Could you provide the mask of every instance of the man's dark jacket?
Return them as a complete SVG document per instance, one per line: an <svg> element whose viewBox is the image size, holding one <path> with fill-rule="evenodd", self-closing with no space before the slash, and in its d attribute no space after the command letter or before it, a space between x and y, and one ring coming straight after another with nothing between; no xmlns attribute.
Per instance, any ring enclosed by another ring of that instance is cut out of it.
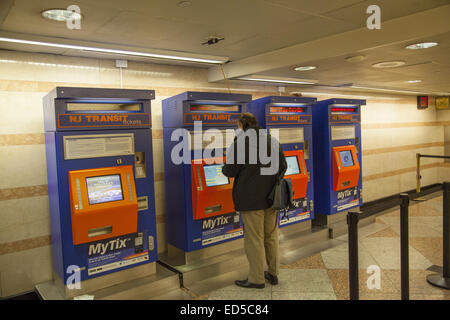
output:
<svg viewBox="0 0 450 320"><path fill-rule="evenodd" d="M260 145L259 127L249 127L246 131L247 136L242 134L235 138L233 144L228 148L227 155L234 150L234 159L233 163L226 163L223 168L222 171L225 176L234 178L233 192L232 192L235 209L237 211L262 210L272 207L272 203L268 198L274 187L280 174L287 166L286 160L280 146L279 142L274 138L269 135L264 134L267 138L267 155L270 159L271 152L276 152L278 157L279 162L278 170L273 175L261 175L261 167L270 167L270 163L262 165L259 157ZM242 143L245 138L245 162L240 164L238 160L238 149L239 139ZM257 138L257 143L251 143L248 137L249 130L254 130ZM257 158L257 162L251 165L249 155L250 151L256 152ZM273 139L275 150L271 150L271 139Z"/></svg>

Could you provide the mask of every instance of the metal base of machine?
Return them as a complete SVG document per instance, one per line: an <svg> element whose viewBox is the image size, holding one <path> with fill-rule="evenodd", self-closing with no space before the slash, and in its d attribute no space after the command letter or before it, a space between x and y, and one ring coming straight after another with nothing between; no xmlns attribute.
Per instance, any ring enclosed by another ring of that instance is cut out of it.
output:
<svg viewBox="0 0 450 320"><path fill-rule="evenodd" d="M310 220L297 224L282 228L280 228L279 246L280 258L280 262L282 265L286 265L315 254L319 252L341 244L341 241L333 240L329 240L329 232L327 227L313 227Z"/></svg>
<svg viewBox="0 0 450 320"><path fill-rule="evenodd" d="M245 268L247 265L247 261L243 246L243 238L223 243L215 246L209 247L191 252L185 252L171 245L168 245L168 252L159 255L160 260L164 263L182 274L183 286L188 288L192 284L206 279L215 277L226 273Z"/></svg>
<svg viewBox="0 0 450 320"><path fill-rule="evenodd" d="M81 289L76 289L70 290L62 284L61 280L55 276L55 280L39 284L35 286L36 291L43 300L61 300L70 299L78 296L87 295L91 296L96 300L149 299L167 293L180 287L178 274L167 269L155 262L133 268L124 270L97 278L81 282Z"/></svg>
<svg viewBox="0 0 450 320"><path fill-rule="evenodd" d="M434 286L445 289L450 290L450 278L446 278L441 274L432 274L427 276L427 282Z"/></svg>

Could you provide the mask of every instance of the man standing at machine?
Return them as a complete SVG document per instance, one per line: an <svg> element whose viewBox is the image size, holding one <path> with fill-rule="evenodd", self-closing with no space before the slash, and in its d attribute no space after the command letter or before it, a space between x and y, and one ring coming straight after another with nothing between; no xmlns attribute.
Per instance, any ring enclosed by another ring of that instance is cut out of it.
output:
<svg viewBox="0 0 450 320"><path fill-rule="evenodd" d="M243 113L238 122L238 134L227 153L227 162L222 170L225 176L234 178L233 193L233 199L235 210L240 212L244 226L244 245L249 265L249 274L247 279L234 281L236 285L246 288L265 288L265 278L273 285L278 283L279 264L278 241L278 215L276 210L272 208L272 204L269 196L276 184L281 172L283 172L287 166L285 158L278 141L266 133L258 125L256 118L250 113ZM268 271L264 271L264 256L268 266ZM268 157L263 160L265 148ZM272 150L277 153L272 156ZM265 142L268 146L262 146ZM276 170L267 170L271 168Z"/></svg>

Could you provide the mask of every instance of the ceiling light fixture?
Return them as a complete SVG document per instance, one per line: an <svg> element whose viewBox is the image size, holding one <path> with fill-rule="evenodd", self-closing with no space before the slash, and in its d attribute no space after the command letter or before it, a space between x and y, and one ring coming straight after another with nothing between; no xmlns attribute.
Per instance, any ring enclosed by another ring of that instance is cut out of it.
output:
<svg viewBox="0 0 450 320"><path fill-rule="evenodd" d="M300 67L295 67L294 70L297 71L306 71L313 70L317 68L316 66L298 66Z"/></svg>
<svg viewBox="0 0 450 320"><path fill-rule="evenodd" d="M359 62L364 60L367 58L363 55L356 55L358 56L353 56L345 58L346 61L349 62Z"/></svg>
<svg viewBox="0 0 450 320"><path fill-rule="evenodd" d="M291 84L309 85L313 85L317 83L319 81L315 80L309 80L293 78L289 78L283 77L283 78L267 76L257 75L253 75L249 76L237 78L239 80L253 81L264 82L276 83Z"/></svg>
<svg viewBox="0 0 450 320"><path fill-rule="evenodd" d="M420 83L423 81L421 80L410 80L405 82L409 83Z"/></svg>
<svg viewBox="0 0 450 320"><path fill-rule="evenodd" d="M417 43L406 46L405 48L410 50L414 50L425 49L433 47L438 45L440 43L434 42L423 42L421 43Z"/></svg>
<svg viewBox="0 0 450 320"><path fill-rule="evenodd" d="M189 1L180 1L178 4L179 7L187 7L191 5L191 2Z"/></svg>
<svg viewBox="0 0 450 320"><path fill-rule="evenodd" d="M44 18L51 20L63 22L64 21L82 20L82 16L80 13L72 11L65 9L49 9L42 11L41 14Z"/></svg>
<svg viewBox="0 0 450 320"><path fill-rule="evenodd" d="M210 59L168 54L145 52L123 50L93 47L75 45L65 44L46 42L27 40L19 39L12 38L0 37L0 42L18 43L22 44L60 48L77 50L102 53L122 55L131 56L152 58L191 62L211 64L222 64L228 61L228 58L218 59Z"/></svg>
<svg viewBox="0 0 450 320"><path fill-rule="evenodd" d="M381 62L373 64L372 67L377 68L393 68L405 65L407 63L404 61L387 61L385 62Z"/></svg>
<svg viewBox="0 0 450 320"><path fill-rule="evenodd" d="M423 92L410 91L404 90L389 89L381 88L370 87L358 86L351 86L351 88L358 89L370 90L386 92L400 93L415 94L422 94Z"/></svg>

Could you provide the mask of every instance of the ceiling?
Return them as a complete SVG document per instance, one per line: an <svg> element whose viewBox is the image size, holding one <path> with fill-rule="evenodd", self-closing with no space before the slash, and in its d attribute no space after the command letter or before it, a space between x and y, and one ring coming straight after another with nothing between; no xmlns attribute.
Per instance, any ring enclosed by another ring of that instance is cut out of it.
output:
<svg viewBox="0 0 450 320"><path fill-rule="evenodd" d="M232 73L233 64L239 67L239 62L250 61L255 57L301 44L307 44L334 36L343 35L365 27L367 17L366 8L374 3L381 7L382 21L396 20L433 9L450 8L450 0L254 0L250 1L234 0L190 0L189 6L179 6L180 0L68 0L1 0L0 5L0 32L21 34L29 37L44 36L57 41L75 41L79 43L149 49L161 49L228 57L230 61L224 68L231 78L237 78ZM297 62L287 58L284 65L267 63L266 68L259 68L258 74L276 76L306 78L318 80L320 85L334 86L349 83L361 86L372 86L409 89L419 87L428 91L448 92L450 87L450 46L450 29L429 33L424 39L440 42L439 47L413 52L403 49L404 44L401 40L394 43L387 41L381 45L369 45L354 50L349 47L348 52L330 52L327 56L321 55L320 59L309 59L310 64L318 65L317 69L311 72L296 72L291 69ZM63 23L43 19L40 14L46 8L64 8L74 4L80 7L83 18L80 30L69 30ZM47 52L59 54L93 56L90 54L52 48L33 47L21 44L9 44L0 42L0 48L14 50ZM372 63L394 59L406 60L406 65L400 68L384 70L377 70L371 67ZM357 63L346 62L344 58L352 54L365 54L367 59ZM211 35L225 37L223 41L211 46L201 44ZM421 84L405 85L405 80L423 79ZM298 51L298 62L303 64L302 51ZM218 77L210 76L210 81L221 81ZM411 41L412 36L403 39L405 43ZM376 38L376 32L369 35ZM283 56L278 57L284 61Z"/></svg>

